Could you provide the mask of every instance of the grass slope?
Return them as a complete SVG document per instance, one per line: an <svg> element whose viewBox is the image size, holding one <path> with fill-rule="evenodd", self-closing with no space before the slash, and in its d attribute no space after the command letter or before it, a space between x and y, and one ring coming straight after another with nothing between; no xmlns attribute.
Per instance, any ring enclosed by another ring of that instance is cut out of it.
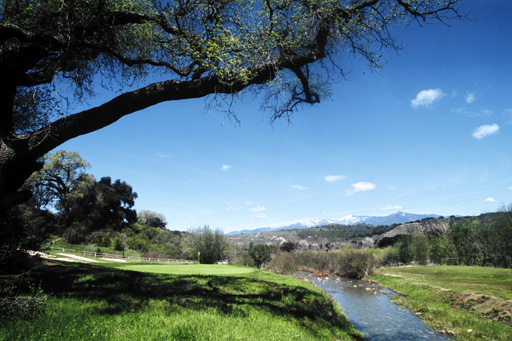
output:
<svg viewBox="0 0 512 341"><path fill-rule="evenodd" d="M463 340L483 339L498 340L507 340L512 339L512 270L491 268L459 266L443 266L419 267L382 268L382 275L371 277L382 285L391 289L403 295L394 298L398 303L406 306L421 317L430 325L436 329Z"/></svg>
<svg viewBox="0 0 512 341"><path fill-rule="evenodd" d="M175 265L126 265L131 271L85 264L55 264L32 272L31 280L39 284L48 295L46 313L31 321L17 321L0 324L0 339L5 340L212 340L332 340L357 339L361 336L348 321L339 308L312 285L289 277L249 268L225 266L216 268L221 275L212 275L214 268L208 265L179 267Z"/></svg>

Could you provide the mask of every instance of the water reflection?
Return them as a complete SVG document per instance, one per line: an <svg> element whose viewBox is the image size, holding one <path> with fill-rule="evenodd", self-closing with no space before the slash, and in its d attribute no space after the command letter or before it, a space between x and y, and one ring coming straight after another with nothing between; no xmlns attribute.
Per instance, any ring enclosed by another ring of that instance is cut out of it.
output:
<svg viewBox="0 0 512 341"><path fill-rule="evenodd" d="M352 280L344 278L332 276L326 277L313 277L311 274L299 274L311 281L319 287L329 292L334 299L338 302L354 326L363 333L368 340L419 340L423 339L434 340L446 340L446 338L436 332L422 322L422 320L408 310L393 303L389 296L391 292L376 285L364 281ZM386 290L387 294L381 292Z"/></svg>

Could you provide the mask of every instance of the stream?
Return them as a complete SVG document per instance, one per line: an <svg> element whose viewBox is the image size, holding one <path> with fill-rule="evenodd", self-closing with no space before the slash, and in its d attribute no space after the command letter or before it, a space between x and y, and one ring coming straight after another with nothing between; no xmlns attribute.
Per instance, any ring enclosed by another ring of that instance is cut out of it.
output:
<svg viewBox="0 0 512 341"><path fill-rule="evenodd" d="M428 326L424 324L420 318L405 308L392 303L390 295L396 294L389 290L367 282L334 276L324 277L315 277L310 274L300 273L299 275L314 283L318 287L327 291L340 305L349 319L358 330L364 333L365 338L369 340L448 340Z"/></svg>

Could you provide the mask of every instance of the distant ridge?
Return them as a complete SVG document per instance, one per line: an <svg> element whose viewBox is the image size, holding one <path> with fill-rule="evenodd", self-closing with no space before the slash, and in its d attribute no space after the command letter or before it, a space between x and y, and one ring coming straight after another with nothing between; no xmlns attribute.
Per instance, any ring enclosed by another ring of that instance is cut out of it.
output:
<svg viewBox="0 0 512 341"><path fill-rule="evenodd" d="M249 234L255 234L264 232L284 230L295 229L305 229L318 226L323 226L331 224L350 225L362 224L379 225L383 225L402 224L408 222L429 218L437 218L441 215L431 214L416 214L403 212L398 212L385 216L358 216L350 215L337 219L323 219L319 218L300 221L287 226L277 227L264 227L253 229L248 229L230 232L226 235Z"/></svg>

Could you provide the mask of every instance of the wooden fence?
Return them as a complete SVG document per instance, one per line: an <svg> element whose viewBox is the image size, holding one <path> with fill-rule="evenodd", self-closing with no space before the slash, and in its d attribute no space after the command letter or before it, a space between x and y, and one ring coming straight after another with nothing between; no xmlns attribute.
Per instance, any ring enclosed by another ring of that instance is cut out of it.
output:
<svg viewBox="0 0 512 341"><path fill-rule="evenodd" d="M131 260L135 259L141 261L153 263L166 263L189 264L195 264L198 262L193 260L176 259L160 258L156 258L137 256L125 256L121 253L107 253L95 252L83 250L78 250L70 248L52 247L48 248L53 251L63 252L63 253L67 252L92 257L104 258L117 259L126 259Z"/></svg>

